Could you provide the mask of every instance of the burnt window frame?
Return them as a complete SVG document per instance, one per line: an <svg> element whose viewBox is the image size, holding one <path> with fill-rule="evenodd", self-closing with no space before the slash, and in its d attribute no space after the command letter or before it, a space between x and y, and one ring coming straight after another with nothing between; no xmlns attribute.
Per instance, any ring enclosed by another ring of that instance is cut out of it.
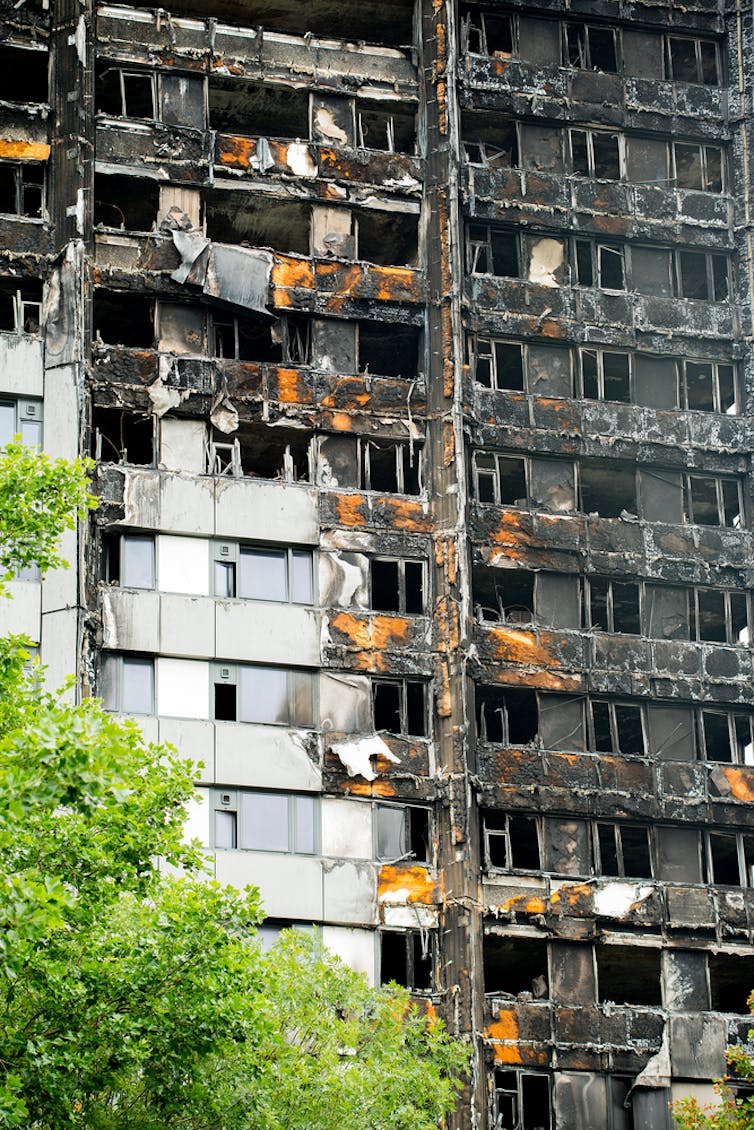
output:
<svg viewBox="0 0 754 1130"><path fill-rule="evenodd" d="M635 371L635 355L633 351L603 346L594 346L582 345L577 348L577 367L580 395L582 399L614 403L635 403L634 389ZM625 357L627 361L628 399L617 401L613 398L605 395L605 357L610 355ZM597 383L597 396L592 396L586 392L586 380L584 370L584 358L588 355L594 355L596 362L596 370L595 379Z"/></svg>
<svg viewBox="0 0 754 1130"><path fill-rule="evenodd" d="M531 874L543 871L545 862L543 816L531 813L507 812L483 808L480 813L482 841L482 865L485 872L490 873L498 872L507 874L520 872ZM532 821L536 838L536 849L539 859L537 867L516 867L511 844L511 820L523 819ZM490 842L490 838L503 840L506 859L505 865L493 863ZM493 828L489 826L491 814L506 826L503 828Z"/></svg>
<svg viewBox="0 0 754 1130"><path fill-rule="evenodd" d="M510 1130L521 1130L526 1124L523 1120L526 1116L523 1079L528 1076L546 1080L549 1104L549 1124L541 1130L555 1130L555 1114L553 1102L553 1080L550 1072L521 1069L517 1069L510 1065L496 1065L493 1070L491 1093L491 1124L502 1125L503 1112L501 1111L499 1096L506 1095L513 1099L512 1109L515 1115L515 1120ZM501 1075L516 1076L516 1090L510 1087L504 1088L497 1083Z"/></svg>
<svg viewBox="0 0 754 1130"><path fill-rule="evenodd" d="M512 148L508 150L487 140L477 140L471 137L462 137L461 146L466 163L474 166L493 169L521 169L522 142L521 123L515 119L505 119L505 126L511 130L514 136Z"/></svg>
<svg viewBox="0 0 754 1130"><path fill-rule="evenodd" d="M426 616L429 604L428 583L429 570L426 558L408 557L386 554L376 554L369 557L369 609L382 615ZM394 611L379 609L375 606L374 599L373 566L374 562L396 563L398 575L398 609ZM406 606L406 579L405 575L406 565L417 565L421 570L422 611L418 612L407 611Z"/></svg>
<svg viewBox="0 0 754 1130"><path fill-rule="evenodd" d="M701 829L702 833L701 849L702 853L703 877L707 885L748 889L754 888L754 834L750 831L740 831L726 832L722 830ZM739 882L734 884L721 882L714 877L714 862L712 844L712 839L715 835L735 837L736 843L736 851L739 874ZM747 836L751 841L751 858L747 861L746 840Z"/></svg>
<svg viewBox="0 0 754 1130"><path fill-rule="evenodd" d="M708 144L704 142L674 140L670 144L670 156L673 182L677 190L686 192L699 191L711 193L715 195L726 194L728 185L726 151L722 146ZM691 149L697 149L699 153L700 170L702 184L700 188L691 188L678 184L678 171L676 150L679 145ZM720 189L709 187L710 177L708 171L708 150L713 150L719 154L720 176Z"/></svg>
<svg viewBox="0 0 754 1130"><path fill-rule="evenodd" d="M2 294L10 295L13 305L14 329L0 330L0 333L9 333L38 338L41 334L43 295L40 291L40 298L29 298L24 296L24 288L39 281L41 290L41 280L21 280L6 276L0 278L0 283L10 284L2 287ZM31 322L36 322L36 329L30 331L25 328Z"/></svg>
<svg viewBox="0 0 754 1130"><path fill-rule="evenodd" d="M487 684L476 683L474 697L477 742L508 748L541 748L541 708L539 695L531 690L536 717L534 734L527 742L513 742L511 738L511 727L509 719L509 704L505 700L505 692L530 691L531 689L505 685L493 688L500 690L503 696L502 706L493 706L484 700L479 688ZM497 739L488 737L487 712L500 714L501 738Z"/></svg>
<svg viewBox="0 0 754 1130"><path fill-rule="evenodd" d="M754 765L754 713L743 709L728 708L710 703L696 708L694 712L694 726L693 731L696 750L696 759L711 764ZM708 756L707 741L704 722L705 715L714 715L726 717L729 749L731 754L730 759L721 759ZM745 719L748 727L750 741L744 748L743 756L739 756L739 748L736 724L736 719ZM748 747L751 751L748 761L745 752Z"/></svg>
<svg viewBox="0 0 754 1130"><path fill-rule="evenodd" d="M517 16L511 12L498 12L494 10L486 11L482 8L469 6L466 12L462 13L461 34L461 48L463 52L479 55L486 58L501 57L517 58L519 54L519 33ZM485 20L487 16L497 19L503 18L508 20L509 24L512 49L511 53L499 53L495 55L488 50L488 38ZM471 43L472 34L478 36L478 41L479 50L475 50ZM472 16L477 16L479 20L479 26L472 26Z"/></svg>
<svg viewBox="0 0 754 1130"><path fill-rule="evenodd" d="M436 930L407 929L403 930L386 928L378 930L379 948L378 964L380 984L390 984L382 980L382 938L386 933L398 937L403 937L406 950L406 981L409 983L404 986L411 994L425 996L433 994L437 991L438 944ZM429 987L416 986L415 967L415 950L417 942L422 949L426 948L430 964Z"/></svg>
<svg viewBox="0 0 754 1130"><path fill-rule="evenodd" d="M14 180L15 202L14 211L0 214L37 223L44 223L48 221L47 200L47 166L45 162L35 161L11 161L1 160L0 168L11 169ZM27 188L39 191L39 209L37 213L26 214L25 205L25 195ZM38 183L29 182L27 186L26 171L31 169L38 170L41 175Z"/></svg>
<svg viewBox="0 0 754 1130"><path fill-rule="evenodd" d="M688 592L690 639L693 641L711 644L717 643L722 646L747 647L751 646L754 630L754 625L751 590L743 589L711 589L701 586L695 586ZM699 601L702 596L712 591L723 598L723 614L725 622L726 641L712 641L700 635L700 624ZM744 599L746 611L746 628L747 638L743 640L736 637L731 606L731 600L734 596Z"/></svg>
<svg viewBox="0 0 754 1130"><path fill-rule="evenodd" d="M739 367L735 362L713 361L696 358L683 358L679 367L679 391L681 406L685 411L696 411L713 412L724 415L737 416L742 414L742 406L741 385ZM711 375L713 407L709 409L701 408L689 404L689 398L687 368L691 365L709 365L712 371ZM730 369L732 373L733 394L734 398L730 408L723 408L722 384L720 374L721 368Z"/></svg>
<svg viewBox="0 0 754 1130"><path fill-rule="evenodd" d="M571 263L571 286L598 289L610 294L626 294L629 288L630 260L627 246L602 240L595 240L588 237L574 236L570 240ZM602 284L603 266L603 256L605 252L617 256L621 265L622 287L607 287ZM591 281L583 283L579 276L579 246L589 249Z"/></svg>
<svg viewBox="0 0 754 1130"><path fill-rule="evenodd" d="M732 293L732 280L730 255L688 247L673 249L671 256L671 288L673 297L679 300L718 304L730 302ZM706 296L684 295L683 266L683 255L692 255L702 257L705 262ZM724 266L724 275L716 273L716 263L720 266ZM723 280L726 293L722 294L719 284Z"/></svg>
<svg viewBox="0 0 754 1130"><path fill-rule="evenodd" d="M679 34L672 32L665 32L663 38L663 59L664 77L667 81L706 86L716 89L723 89L725 85L721 44L716 40L698 36ZM695 47L695 59L697 75L696 81L673 76L673 67L671 40L682 40L693 43ZM702 59L702 43L714 47L716 78L714 82L705 82L704 77L704 67Z"/></svg>
<svg viewBox="0 0 754 1130"><path fill-rule="evenodd" d="M319 728L319 669L271 663L226 662L216 660L209 663L208 679L210 688L210 721L228 721L234 724L251 725L261 725L313 731ZM244 701L240 689L243 671L270 670L284 673L286 678L286 719L270 719L240 718ZM235 719L217 718L217 697L216 690L218 686L236 686ZM305 703L298 701L297 693L300 686L306 686L312 713L306 712Z"/></svg>
<svg viewBox="0 0 754 1130"><path fill-rule="evenodd" d="M392 863L410 860L413 865L428 868L433 867L433 811L430 805L409 804L398 802L393 803L380 801L372 804L374 843L374 858L381 863ZM380 813L385 810L397 811L402 815L403 823L401 833L404 851L397 857L381 854L379 847L379 825ZM416 829L413 824L419 819L421 813L422 824L426 822L427 837L425 859L420 859L412 849L416 839Z"/></svg>
<svg viewBox="0 0 754 1130"><path fill-rule="evenodd" d="M493 334L482 334L477 333L467 335L467 354L472 380L481 387L496 391L525 394L528 390L528 348L525 342L498 336ZM517 348L520 354L521 388L515 388L508 385L499 383L498 345ZM490 382L486 383L478 378L479 360L484 360L488 363ZM487 346L487 351L483 350L483 346Z"/></svg>
<svg viewBox="0 0 754 1130"><path fill-rule="evenodd" d="M579 126L567 128L567 149L570 173L573 177L603 181L607 183L617 183L624 182L627 178L626 137L622 132L610 130L600 130ZM595 160L594 149L595 139L600 137L613 137L617 142L619 176L615 177L600 177L595 171ZM575 169L574 147L573 142L575 134L583 134L586 143L587 173Z"/></svg>
<svg viewBox="0 0 754 1130"><path fill-rule="evenodd" d="M650 738L647 720L646 703L622 698L602 698L597 696L588 698L586 716L587 745L589 753L647 758L650 754ZM625 751L621 749L618 721L616 715L616 707L627 707L638 711L641 728L643 749L639 751ZM611 750L601 750L597 748L596 730L594 722L594 705L606 705L608 710L611 746Z"/></svg>
<svg viewBox="0 0 754 1130"><path fill-rule="evenodd" d="M571 20L564 20L561 25L561 39L562 61L563 67L576 70L589 70L607 74L622 74L622 37L620 28L585 21ZM613 49L616 65L614 70L606 70L593 64L592 59L593 52L591 39L593 30L613 35ZM573 61L569 37L572 32L583 36L583 43L575 45L581 56L581 62Z"/></svg>
<svg viewBox="0 0 754 1130"><path fill-rule="evenodd" d="M595 877L637 880L651 880L657 878L657 867L654 830L652 826L639 823L606 819L596 819L591 821L590 830L593 873ZM645 833L650 875L637 875L626 867L625 852L623 840L624 832L640 829ZM602 857L602 847L599 831L600 827L612 830L616 862L617 876L605 870L605 863Z"/></svg>
<svg viewBox="0 0 754 1130"><path fill-rule="evenodd" d="M525 509L529 507L531 494L530 459L526 456L515 453L492 451L481 449L475 449L472 453L472 463L471 467L474 499L482 505L490 505L512 507L519 509ZM525 493L516 503L501 502L500 460L514 461L523 465ZM479 485L479 466L478 461L481 457L494 460L495 465L493 473L495 478L489 473L490 469L482 468L485 473L484 477L494 482L494 499L490 501L483 501L480 496Z"/></svg>
<svg viewBox="0 0 754 1130"><path fill-rule="evenodd" d="M476 277L524 280L525 249L522 243L522 234L514 229L477 221L472 221L466 224L466 270L468 275ZM494 232L510 236L514 243L517 260L517 274L502 274L494 271L494 259L493 236ZM478 264L483 255L489 269L479 271ZM478 234L473 234L475 229L478 229ZM483 238L481 232L485 233Z"/></svg>
<svg viewBox="0 0 754 1130"><path fill-rule="evenodd" d="M645 621L644 585L640 582L622 578L593 575L584 577L584 610L587 629L591 631L599 631L610 634L631 636L635 638L644 636L643 626ZM630 585L635 587L637 592L638 618L638 632L629 632L615 627L615 596L614 589L615 585ZM606 584L607 588L606 597L606 615L607 623L603 625L595 622L593 595L593 585L598 581Z"/></svg>
<svg viewBox="0 0 754 1130"><path fill-rule="evenodd" d="M412 498L421 497L426 493L423 481L423 443L398 440L358 437L357 449L359 489L382 494L398 495ZM394 449L397 491L388 491L372 486L370 451L372 447L384 450ZM417 491L406 490L407 467L415 470Z"/></svg>
<svg viewBox="0 0 754 1130"><path fill-rule="evenodd" d="M742 477L705 472L700 469L698 472L685 472L682 477L683 485L683 498L684 524L701 526L707 528L747 529L748 525ZM709 479L715 484L716 503L718 518L717 523L702 522L697 520L694 515L693 494L693 482L698 479ZM738 523L734 520L728 523L725 502L724 484L735 484L738 501L737 517L740 519Z"/></svg>
<svg viewBox="0 0 754 1130"><path fill-rule="evenodd" d="M378 112L373 109L369 110L358 102L357 98L354 109L355 115L356 147L362 151L369 152L387 153L392 155L415 156L417 148L417 121L418 107L416 103L400 102L401 107L410 105L413 110L412 142L409 149L396 148L395 139L396 133L395 126L396 118L409 115L390 113L391 101L386 101L379 107L379 112L385 114L385 137L386 145L382 146L366 143L374 139L365 138L365 125L368 132L368 125L365 120L366 116L371 112Z"/></svg>
<svg viewBox="0 0 754 1130"><path fill-rule="evenodd" d="M104 59L103 64L110 64L97 69L97 75L95 81L95 115L101 115L131 122L143 122L152 124L161 121L161 74L157 71L124 65L115 60ZM151 85L152 105L153 113L151 117L140 116L132 117L127 112L127 106L125 84L125 78L131 78L148 79ZM100 109L96 106L96 82L110 70L115 71L119 77L121 112L116 114L109 113Z"/></svg>
<svg viewBox="0 0 754 1130"><path fill-rule="evenodd" d="M370 681L370 699L371 725L374 733L387 733L403 739L426 741L430 740L432 735L432 714L429 700L430 682L429 678L418 676L371 676ZM376 689L378 685L396 686L399 691L399 730L377 729L375 714ZM421 687L422 697L423 725L424 733L418 734L409 732L409 712L407 694L408 683Z"/></svg>

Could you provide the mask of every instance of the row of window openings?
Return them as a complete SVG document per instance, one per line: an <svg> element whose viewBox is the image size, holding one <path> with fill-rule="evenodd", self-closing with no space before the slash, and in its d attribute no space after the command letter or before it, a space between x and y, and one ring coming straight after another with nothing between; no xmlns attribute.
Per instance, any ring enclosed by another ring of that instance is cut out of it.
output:
<svg viewBox="0 0 754 1130"><path fill-rule="evenodd" d="M220 542L212 550L211 566L215 596L226 599L235 598L311 605L315 604L314 552L304 548L244 545L232 542ZM426 567L423 561L397 558L371 558L369 562L370 609L380 612L394 612L404 614L423 614L425 609ZM117 534L107 540L104 558L104 580L128 588L154 590L157 582L156 547L154 535ZM2 435L2 401L0 401L0 438Z"/></svg>
<svg viewBox="0 0 754 1130"><path fill-rule="evenodd" d="M741 591L706 588L685 588L596 577L580 580L578 576L475 567L471 578L475 614L480 623L538 624L548 627L568 628L643 636L652 639L678 639L746 646L751 642L752 613L750 593Z"/></svg>
<svg viewBox="0 0 754 1130"><path fill-rule="evenodd" d="M661 142L662 150L652 149L652 176L648 178L647 139L627 137L621 133L597 130L526 127L511 121L501 121L499 115L475 113L464 117L464 153L469 163L492 168L508 168L570 174L574 176L613 181L629 180L634 186L646 183L687 190L721 193L726 189L726 171L723 151L720 146L690 142Z"/></svg>
<svg viewBox="0 0 754 1130"><path fill-rule="evenodd" d="M539 696L533 691L476 684L476 715L477 733L480 741L503 746L541 745L545 749L655 757L659 760L675 760L754 764L754 716L747 712L720 708L693 707L555 696Z"/></svg>
<svg viewBox="0 0 754 1130"><path fill-rule="evenodd" d="M44 219L46 215L46 184L45 165L38 163L0 162L0 214L9 215L33 219Z"/></svg>
<svg viewBox="0 0 754 1130"><path fill-rule="evenodd" d="M622 38L620 29L606 25L576 22L563 22L560 26L560 58L551 60L568 67L614 73L622 72ZM699 37L662 33L663 73L658 76L666 80L717 87L722 85L722 69L719 45L715 41ZM523 55L519 21L524 17L466 7L463 20L463 48L471 53L507 58ZM534 25L540 37L548 26L538 19Z"/></svg>
<svg viewBox="0 0 754 1130"><path fill-rule="evenodd" d="M310 670L267 666L214 663L211 678L213 703L212 716L215 721L230 721L314 728L318 714L317 691L317 673ZM407 678L375 679L371 681L372 726L374 730L412 738L424 738L429 735L428 698L428 681ZM155 710L155 664L154 657L107 655L103 662L100 689L106 708L129 714L153 714Z"/></svg>
<svg viewBox="0 0 754 1130"><path fill-rule="evenodd" d="M741 411L740 389L735 366L724 362L656 357L623 351L581 346L571 352L552 349L536 350L522 342L470 335L467 341L467 356L474 380L484 388L534 393L541 375L539 369L550 361L562 371L562 395L573 395L575 376L577 394L580 398L638 404L643 406L715 412L733 415Z"/></svg>
<svg viewBox="0 0 754 1130"><path fill-rule="evenodd" d="M671 1130L670 1117L671 1091L667 1088L634 1088L635 1077L618 1075L599 1076L583 1073L584 1083L579 1086L578 1097L589 1091L590 1100L583 1099L580 1105L585 1111L593 1109L595 1084L605 1087L603 1113L599 1115L601 1128L605 1130L648 1130ZM491 1125L509 1130L555 1130L557 1123L553 1101L551 1076L542 1072L496 1068L491 1076ZM582 1073L569 1072L564 1076L570 1089Z"/></svg>
<svg viewBox="0 0 754 1130"><path fill-rule="evenodd" d="M729 299L729 263L727 255L708 252L625 246L617 243L599 243L589 239L573 238L567 243L558 239L523 236L515 232L472 222L468 227L467 246L467 269L470 274L529 280L549 287L561 285L561 278L568 278L572 285L621 292L631 289L648 296L721 302Z"/></svg>
<svg viewBox="0 0 754 1130"><path fill-rule="evenodd" d="M311 795L262 791L214 789L212 793L214 818L212 846L217 849L243 850L315 855L321 851L322 835L321 826L322 812L319 798ZM411 860L418 863L428 863L430 858L429 810L416 806L376 804L374 808L374 858L381 861Z"/></svg>
<svg viewBox="0 0 754 1130"><path fill-rule="evenodd" d="M647 521L738 528L746 526L741 479L730 476L678 472L572 461L508 455L492 452L474 451L472 463L474 497L480 502L501 506L530 507L562 513L581 512L607 518L638 516Z"/></svg>
<svg viewBox="0 0 754 1130"><path fill-rule="evenodd" d="M711 832L706 830L583 820L576 818L558 819L520 815L491 810L482 810L482 851L484 866L488 870L545 872L573 877L597 876L610 878L651 879L673 882L682 881L740 887L754 887L754 834ZM579 847L563 855L562 846L565 841Z"/></svg>

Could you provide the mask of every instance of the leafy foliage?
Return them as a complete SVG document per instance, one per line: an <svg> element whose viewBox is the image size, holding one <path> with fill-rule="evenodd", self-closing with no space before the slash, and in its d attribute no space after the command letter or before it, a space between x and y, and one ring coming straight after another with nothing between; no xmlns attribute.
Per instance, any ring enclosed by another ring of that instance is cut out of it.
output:
<svg viewBox="0 0 754 1130"><path fill-rule="evenodd" d="M719 1106L701 1106L695 1098L687 1098L673 1104L673 1115L679 1130L754 1130L754 1095L738 1097L724 1081L719 1081L714 1085L720 1096ZM754 1086L754 1031L748 1031L748 1043L731 1046L726 1051L726 1060L735 1073L735 1079ZM754 992L747 1001L750 1012L754 1013Z"/></svg>

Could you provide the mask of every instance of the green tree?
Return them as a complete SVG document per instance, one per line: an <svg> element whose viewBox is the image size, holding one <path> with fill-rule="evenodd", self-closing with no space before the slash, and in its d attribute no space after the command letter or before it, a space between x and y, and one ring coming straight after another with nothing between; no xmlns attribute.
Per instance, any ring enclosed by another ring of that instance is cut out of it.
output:
<svg viewBox="0 0 754 1130"><path fill-rule="evenodd" d="M256 890L239 892L208 880L200 850L182 841L186 806L193 797L195 769L169 748L146 744L136 726L106 713L96 699L73 704L67 695L42 690L39 670L27 668L29 640L0 639L0 950L0 1128L138 1130L332 1130L346 1119L362 1128L428 1130L451 1107L468 1054L396 987L376 989L326 952L317 936L289 931L271 952L263 955L255 934L262 912ZM58 537L90 508L86 463L67 464L10 445L0 456L0 576L37 560L43 570L60 565Z"/></svg>
<svg viewBox="0 0 754 1130"><path fill-rule="evenodd" d="M737 1096L725 1081L720 1080L715 1084L721 1099L718 1106L702 1105L694 1098L686 1098L673 1104L672 1113L679 1130L754 1130L754 1095ZM754 1030L749 1030L747 1043L730 1046L726 1051L726 1061L733 1070L735 1079L749 1085L754 1085ZM749 1010L754 1014L754 991L747 1000Z"/></svg>

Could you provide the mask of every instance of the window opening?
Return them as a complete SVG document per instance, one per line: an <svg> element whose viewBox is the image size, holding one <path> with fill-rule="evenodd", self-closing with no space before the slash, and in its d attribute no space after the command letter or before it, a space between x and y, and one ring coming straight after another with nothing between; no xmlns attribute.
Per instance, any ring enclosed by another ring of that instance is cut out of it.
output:
<svg viewBox="0 0 754 1130"><path fill-rule="evenodd" d="M373 558L370 561L370 605L375 611L405 614L425 614L425 562L402 559Z"/></svg>
<svg viewBox="0 0 754 1130"><path fill-rule="evenodd" d="M529 690L502 688L478 684L475 691L477 728L480 741L504 745L526 745L536 740L539 728L538 710L536 692Z"/></svg>
<svg viewBox="0 0 754 1130"><path fill-rule="evenodd" d="M427 684L423 681L408 679L387 680L372 679L373 719L375 730L410 737L428 737L427 702Z"/></svg>

